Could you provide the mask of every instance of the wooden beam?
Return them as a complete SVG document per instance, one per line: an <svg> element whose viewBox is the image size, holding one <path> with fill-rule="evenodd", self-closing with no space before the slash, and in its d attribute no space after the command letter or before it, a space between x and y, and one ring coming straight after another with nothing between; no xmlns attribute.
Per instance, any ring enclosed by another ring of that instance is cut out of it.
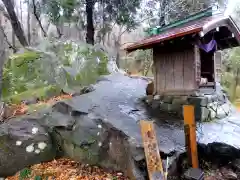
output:
<svg viewBox="0 0 240 180"><path fill-rule="evenodd" d="M194 106L190 105L185 105L183 106L184 120L184 126L186 147L188 155L189 161L193 168L197 168L199 167L198 158L197 146L196 137L196 127L194 111Z"/></svg>
<svg viewBox="0 0 240 180"><path fill-rule="evenodd" d="M140 123L141 130L144 148L146 158L147 166L149 177L150 180L165 180L164 175L161 157L160 158L160 153L157 141L156 134L154 130L154 125L153 121L149 121L141 120Z"/></svg>

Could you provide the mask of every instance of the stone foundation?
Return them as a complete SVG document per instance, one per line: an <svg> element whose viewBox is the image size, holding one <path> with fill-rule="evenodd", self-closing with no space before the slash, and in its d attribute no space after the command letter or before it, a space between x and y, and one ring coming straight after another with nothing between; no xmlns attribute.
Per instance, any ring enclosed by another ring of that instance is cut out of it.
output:
<svg viewBox="0 0 240 180"><path fill-rule="evenodd" d="M215 119L219 119L223 118L227 116L233 111L233 107L229 101L226 95L222 92L219 93L215 92L211 94L204 94L193 96L161 96L157 95L153 96L148 96L147 101L146 99L147 104L151 106L154 109L158 109L158 107L160 111L172 113L177 115L183 117L183 105L194 105L195 109L195 113L196 121L210 121Z"/></svg>

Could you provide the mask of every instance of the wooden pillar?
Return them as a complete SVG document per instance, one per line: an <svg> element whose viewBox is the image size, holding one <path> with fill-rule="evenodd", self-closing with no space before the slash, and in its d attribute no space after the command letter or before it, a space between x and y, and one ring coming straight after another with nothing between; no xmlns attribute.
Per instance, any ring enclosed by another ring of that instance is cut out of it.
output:
<svg viewBox="0 0 240 180"><path fill-rule="evenodd" d="M185 137L186 149L188 154L189 162L192 166L193 168L197 168L199 167L198 158L197 146L196 137L196 126L194 112L194 106L190 105L185 105L183 106L184 120L184 125Z"/></svg>
<svg viewBox="0 0 240 180"><path fill-rule="evenodd" d="M140 123L141 130L144 148L146 159L149 177L150 180L165 180L164 175L161 157L160 158L160 153L157 141L157 138L154 129L154 125L153 121L147 121L141 120Z"/></svg>
<svg viewBox="0 0 240 180"><path fill-rule="evenodd" d="M219 82L219 83L221 82L222 70L221 72L222 66L222 55L220 51L216 51L214 54L214 76L215 82Z"/></svg>
<svg viewBox="0 0 240 180"><path fill-rule="evenodd" d="M195 67L194 65L195 71L195 88L198 89L199 87L199 86L201 79L201 60L199 47L196 45L194 47L194 63Z"/></svg>

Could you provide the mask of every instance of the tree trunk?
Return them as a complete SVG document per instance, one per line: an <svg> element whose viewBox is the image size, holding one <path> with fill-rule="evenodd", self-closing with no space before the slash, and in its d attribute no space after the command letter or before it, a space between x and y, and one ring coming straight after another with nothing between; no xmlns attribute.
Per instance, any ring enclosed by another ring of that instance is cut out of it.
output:
<svg viewBox="0 0 240 180"><path fill-rule="evenodd" d="M231 97L232 101L235 101L236 97L236 91L239 84L239 80L240 68L238 68L236 74L235 81L232 94L232 99Z"/></svg>
<svg viewBox="0 0 240 180"><path fill-rule="evenodd" d="M116 64L119 69L120 67L120 51L119 53L120 49L120 44L118 40L116 41L115 41L116 55Z"/></svg>
<svg viewBox="0 0 240 180"><path fill-rule="evenodd" d="M147 76L150 69L152 66L152 74L153 72L153 62L154 61L150 60L149 65L146 70L146 72L144 72L144 76Z"/></svg>
<svg viewBox="0 0 240 180"><path fill-rule="evenodd" d="M16 42L15 33L13 29L12 30L12 46L15 47L16 47Z"/></svg>
<svg viewBox="0 0 240 180"><path fill-rule="evenodd" d="M23 15L22 4L22 0L20 0L20 18L22 24L23 22Z"/></svg>
<svg viewBox="0 0 240 180"><path fill-rule="evenodd" d="M60 25L56 25L56 28L58 35L59 40L61 38L63 34L62 34Z"/></svg>
<svg viewBox="0 0 240 180"><path fill-rule="evenodd" d="M30 15L31 13L30 0L28 0L27 3L28 7L27 18L27 22L28 36L28 43L31 44L31 29L30 20L31 16Z"/></svg>
<svg viewBox="0 0 240 180"><path fill-rule="evenodd" d="M4 32L2 31L0 31L0 100L2 96L2 88L3 88L2 86L3 82L2 84L3 78L3 69L4 63L6 59L6 50L5 52L6 45L4 39ZM2 24L0 20L0 25L2 28Z"/></svg>
<svg viewBox="0 0 240 180"><path fill-rule="evenodd" d="M86 0L86 6L87 22L87 28L86 39L86 43L94 45L94 32L93 17L93 12L94 4L93 0Z"/></svg>
<svg viewBox="0 0 240 180"><path fill-rule="evenodd" d="M22 45L23 46L28 46L28 43L24 34L24 32L18 19L14 10L14 8L12 2L13 1L7 0L2 0L6 8L11 20L11 24L14 31L19 41Z"/></svg>
<svg viewBox="0 0 240 180"><path fill-rule="evenodd" d="M159 22L159 26L164 26L165 24L165 11L167 4L167 0L162 0L160 8L159 17L160 17Z"/></svg>
<svg viewBox="0 0 240 180"><path fill-rule="evenodd" d="M14 30L12 29L12 47L16 47L16 38L15 38L15 33ZM12 0L13 6L15 8L15 0ZM7 42L9 42L8 39L6 39L7 40ZM14 51L17 50L15 49ZM5 35L7 35L4 33ZM8 44L10 44L8 43ZM10 19L9 19L10 20ZM6 36L7 37L7 36Z"/></svg>

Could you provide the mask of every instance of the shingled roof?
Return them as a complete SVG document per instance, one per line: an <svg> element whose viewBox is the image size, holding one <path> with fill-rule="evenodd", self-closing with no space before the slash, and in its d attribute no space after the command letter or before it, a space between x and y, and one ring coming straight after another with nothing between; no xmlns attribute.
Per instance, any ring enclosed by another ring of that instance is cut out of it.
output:
<svg viewBox="0 0 240 180"><path fill-rule="evenodd" d="M194 34L199 33L201 37L202 36L203 36L212 30L217 28L218 27L226 26L234 35L234 36L240 46L240 32L237 26L234 22L232 18L229 16L225 16L220 14L214 15L207 13L210 10L208 10L201 13L198 13L194 15L192 15L180 21L175 22L167 26L162 27L164 28L159 29L160 33L160 34L147 38L139 42L137 42L127 47L125 50L129 52L139 49L151 48L153 46L164 41L168 41L178 37L182 37L190 34Z"/></svg>

